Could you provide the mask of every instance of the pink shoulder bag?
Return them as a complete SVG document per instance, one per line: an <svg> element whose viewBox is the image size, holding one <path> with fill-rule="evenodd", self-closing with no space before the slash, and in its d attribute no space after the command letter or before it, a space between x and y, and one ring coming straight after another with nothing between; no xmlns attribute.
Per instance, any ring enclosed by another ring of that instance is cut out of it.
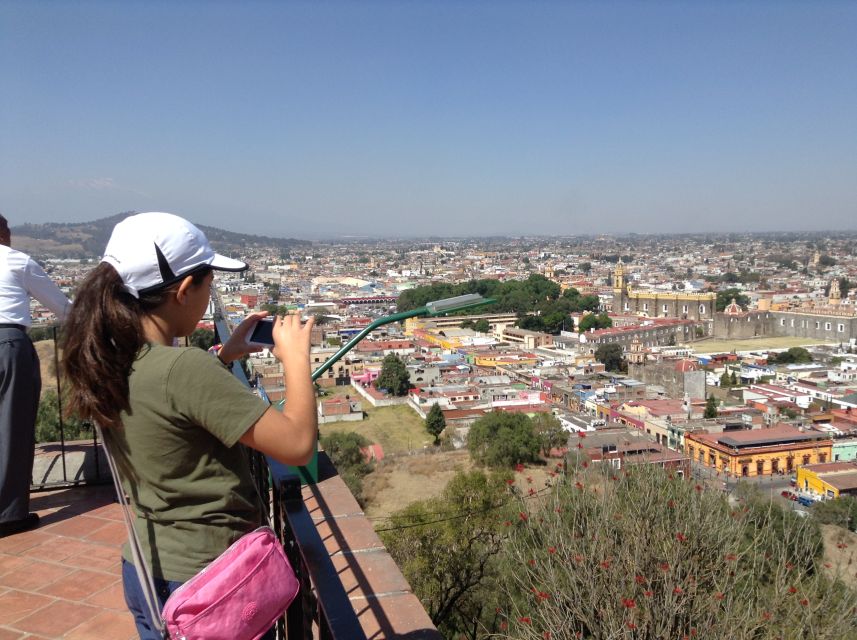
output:
<svg viewBox="0 0 857 640"><path fill-rule="evenodd" d="M102 441L128 531L133 560L149 611L149 616L165 639L180 640L259 640L286 610L299 591L299 584L281 544L270 527L263 526L241 537L205 568L171 594L160 613L153 578L144 560L139 538L136 533L127 499L119 481L118 469L100 430L97 426Z"/></svg>

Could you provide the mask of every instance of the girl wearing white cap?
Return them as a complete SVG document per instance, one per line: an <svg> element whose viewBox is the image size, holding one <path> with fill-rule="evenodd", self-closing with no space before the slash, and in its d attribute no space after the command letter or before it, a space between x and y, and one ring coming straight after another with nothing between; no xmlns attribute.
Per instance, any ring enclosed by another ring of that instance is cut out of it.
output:
<svg viewBox="0 0 857 640"><path fill-rule="evenodd" d="M309 349L312 319L302 325L299 315L278 318L274 325L274 355L283 363L289 396L284 412L276 411L245 388L224 366L253 350L245 344L247 333L264 313L254 314L240 324L215 359L198 348L173 348L174 339L191 334L208 306L213 270L243 271L248 265L214 253L202 232L183 218L165 213L143 213L126 218L115 227L100 265L91 272L79 288L65 330L63 369L70 386L69 410L101 425L136 514L135 528L154 576L161 604L173 590L199 572L242 535L262 524L263 517L245 458L237 443L243 443L287 464L306 465L314 450L317 425L314 388L310 376ZM139 583L127 548L123 550L123 581L126 597L142 639L159 637L148 619Z"/></svg>

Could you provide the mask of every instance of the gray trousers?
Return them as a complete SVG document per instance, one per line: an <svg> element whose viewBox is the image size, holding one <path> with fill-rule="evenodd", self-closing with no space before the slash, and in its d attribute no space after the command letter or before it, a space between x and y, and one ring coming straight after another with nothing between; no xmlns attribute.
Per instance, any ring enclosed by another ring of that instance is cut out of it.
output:
<svg viewBox="0 0 857 640"><path fill-rule="evenodd" d="M30 339L22 329L0 328L0 523L24 519L29 513L29 493L34 459L35 425L41 387L41 377L38 357Z"/></svg>

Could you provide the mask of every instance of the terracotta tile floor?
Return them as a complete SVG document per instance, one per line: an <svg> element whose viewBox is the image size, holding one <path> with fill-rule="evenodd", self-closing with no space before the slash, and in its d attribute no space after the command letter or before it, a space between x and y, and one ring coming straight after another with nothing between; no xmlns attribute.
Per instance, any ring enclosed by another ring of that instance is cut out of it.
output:
<svg viewBox="0 0 857 640"><path fill-rule="evenodd" d="M126 536L120 508L113 500L113 485L33 493L30 508L42 517L39 529L0 539L0 640L131 640L137 638L132 618L124 604L120 573L120 546Z"/></svg>

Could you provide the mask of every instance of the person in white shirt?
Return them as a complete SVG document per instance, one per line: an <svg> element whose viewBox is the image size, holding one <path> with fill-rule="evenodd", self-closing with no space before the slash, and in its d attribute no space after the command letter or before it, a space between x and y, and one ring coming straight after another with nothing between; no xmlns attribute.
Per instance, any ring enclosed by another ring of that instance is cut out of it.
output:
<svg viewBox="0 0 857 640"><path fill-rule="evenodd" d="M0 538L37 527L39 519L37 514L29 512L29 488L33 468L36 417L41 391L41 377L38 357L26 330L31 325L30 298L35 298L55 314L60 321L65 318L70 306L69 300L30 256L11 248L11 235L6 218L0 215Z"/></svg>

